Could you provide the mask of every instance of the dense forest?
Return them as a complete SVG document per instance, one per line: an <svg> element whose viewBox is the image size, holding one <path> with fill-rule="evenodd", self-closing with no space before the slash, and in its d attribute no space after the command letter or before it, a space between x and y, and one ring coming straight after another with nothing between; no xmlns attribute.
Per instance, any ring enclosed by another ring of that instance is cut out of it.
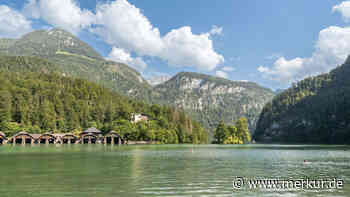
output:
<svg viewBox="0 0 350 197"><path fill-rule="evenodd" d="M315 77L310 77L295 84L290 88L279 94L269 103L265 106L260 117L254 137L257 141L266 142L311 143L342 144L350 143L350 75L350 58L346 62L329 73L320 75Z"/></svg>
<svg viewBox="0 0 350 197"><path fill-rule="evenodd" d="M8 72L3 65L0 71L0 130L10 136L20 131L26 131L30 133L61 132L77 133L89 127L96 127L104 132L114 130L129 140L149 140L156 141L160 143L208 143L208 133L196 122L187 117L184 112L173 108L157 105L151 105L133 100L127 98L91 82L81 79L77 79L63 76L62 73L24 72ZM131 123L132 113L143 113L149 117L149 121L135 123ZM44 63L40 67L45 68L46 62L39 59L36 64ZM17 57L21 61L28 60Z"/></svg>
<svg viewBox="0 0 350 197"><path fill-rule="evenodd" d="M246 118L242 117L236 121L234 125L225 125L225 122L222 120L218 125L215 131L214 136L214 142L212 143L221 144L241 144L248 143L252 140L251 139L250 133L248 127L248 122Z"/></svg>
<svg viewBox="0 0 350 197"><path fill-rule="evenodd" d="M224 121L228 123L243 116L248 118L249 128L253 133L260 113L265 103L271 100L274 94L271 90L262 87L255 83L238 81L234 82L226 79L195 73L184 72L179 73L167 82L154 87L148 84L147 82L138 71L125 64L111 61L104 59L94 48L71 33L59 28L44 30L37 30L24 35L20 38L16 39L0 39L0 55L15 56L22 56L15 59L21 59L21 61L10 59L13 57L0 57L0 70L4 62L8 65L6 70L21 72L20 69L25 68L23 72L31 71L48 73L56 70L68 77L74 77L84 79L93 82L117 92L130 98L141 100L151 104L161 104L183 109L192 118L201 123L201 125L212 132L220 120L224 117ZM36 64L28 66L28 64L23 62L30 62L31 56L36 56L47 63L38 65L42 68L36 68ZM13 63L15 61L19 62L19 66Z"/></svg>

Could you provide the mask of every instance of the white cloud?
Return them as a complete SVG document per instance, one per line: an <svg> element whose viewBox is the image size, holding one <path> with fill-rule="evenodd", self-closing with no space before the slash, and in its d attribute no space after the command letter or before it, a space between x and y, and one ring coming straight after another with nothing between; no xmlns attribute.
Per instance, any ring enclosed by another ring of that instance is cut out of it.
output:
<svg viewBox="0 0 350 197"><path fill-rule="evenodd" d="M101 4L97 7L96 14L97 21L98 27L92 30L94 32L101 36L107 43L118 46L137 53L141 55L149 55L154 56L162 51L164 47L161 39L159 30L156 28L154 28L147 18L143 15L139 9L132 5L126 0L117 0L105 4Z"/></svg>
<svg viewBox="0 0 350 197"><path fill-rule="evenodd" d="M264 74L265 77L287 84L291 82L322 73L327 72L344 62L350 53L350 27L345 27L331 26L324 29L319 32L319 36L315 46L315 50L311 57L303 58L299 57L288 60L284 57L280 57L275 62L271 68L262 66L258 67L258 71ZM350 1L345 1L332 8L332 11L341 13L345 21L349 23L350 17Z"/></svg>
<svg viewBox="0 0 350 197"><path fill-rule="evenodd" d="M350 16L350 1L345 1L333 7L332 10L334 12L340 12L342 14L343 18L346 22L349 22Z"/></svg>
<svg viewBox="0 0 350 197"><path fill-rule="evenodd" d="M235 68L227 66L221 68L222 70L227 72L231 72L235 70Z"/></svg>
<svg viewBox="0 0 350 197"><path fill-rule="evenodd" d="M296 58L292 60L287 61L284 57L280 57L274 64L273 69L268 68L263 66L258 67L258 71L267 74L270 78L275 80L284 81L288 83L297 79L293 78L298 74L303 65L303 59L299 58Z"/></svg>
<svg viewBox="0 0 350 197"><path fill-rule="evenodd" d="M213 48L213 43L210 39L208 34L204 34L196 35L191 32L191 27L186 26L179 29L173 30L166 35L163 39L164 43L166 47L159 55L162 59L168 60L169 64L179 66L181 67L186 66L191 67L195 67L200 70L207 70L209 71L215 69L219 64L224 62L224 57L216 53Z"/></svg>
<svg viewBox="0 0 350 197"><path fill-rule="evenodd" d="M210 33L206 33L197 35L192 33L191 27L186 26L178 29L174 29L162 37L158 29L152 25L148 18L143 15L140 9L131 4L126 0L118 0L99 5L96 10L96 17L97 27L92 29L91 31L101 36L107 43L135 52L141 56L145 55L160 58L166 61L171 65L182 67L194 67L200 70L214 70L220 63L224 62L223 56L215 52L212 41L210 37ZM218 28L212 32L220 33L220 28Z"/></svg>
<svg viewBox="0 0 350 197"><path fill-rule="evenodd" d="M24 34L29 32L32 31L31 21L27 20L22 14L4 5L0 5L0 36L3 37L8 37L15 38L19 37Z"/></svg>
<svg viewBox="0 0 350 197"><path fill-rule="evenodd" d="M93 13L88 10L82 10L74 0L29 0L24 7L23 11L28 17L36 19L42 19L51 25L62 28L66 30L70 31L76 34L82 29L87 27L94 23L95 17Z"/></svg>
<svg viewBox="0 0 350 197"><path fill-rule="evenodd" d="M139 56L143 56L156 57L168 62L170 65L178 67L193 67L199 70L209 71L213 70L220 64L224 62L224 57L216 52L213 46L212 35L222 35L223 27L213 26L209 33L197 34L193 33L191 27L187 26L172 30L163 36L160 33L159 29L153 26L147 17L142 13L140 9L131 4L126 0L116 0L98 4L96 8L96 15L88 10L81 9L75 0L28 0L23 9L23 13L27 16L34 19L42 19L51 25L65 29L76 34L80 31L85 28L98 35L107 43L111 45L129 52L134 52ZM136 58L135 61L141 60Z"/></svg>
<svg viewBox="0 0 350 197"><path fill-rule="evenodd" d="M264 66L259 66L257 70L262 73L270 73L271 72L269 68Z"/></svg>
<svg viewBox="0 0 350 197"><path fill-rule="evenodd" d="M223 33L223 27L219 27L215 25L214 25L210 31L209 33L212 35L222 35Z"/></svg>
<svg viewBox="0 0 350 197"><path fill-rule="evenodd" d="M227 73L223 71L219 70L220 71L216 71L216 73L215 73L217 77L219 77L227 79L229 78Z"/></svg>
<svg viewBox="0 0 350 197"><path fill-rule="evenodd" d="M109 59L118 62L127 64L132 67L141 72L147 68L147 65L140 57L132 58L130 53L126 52L124 49L113 47L111 52L109 53L108 58Z"/></svg>
<svg viewBox="0 0 350 197"><path fill-rule="evenodd" d="M331 26L327 28L320 31L318 40L316 43L315 50L311 57L307 58L300 58L300 57L289 60L283 57L279 58L274 64L272 68L269 68L261 66L258 69L259 72L264 73L264 76L287 84L294 81L302 79L306 77L322 73L327 72L344 62L350 53L350 27L343 27Z"/></svg>

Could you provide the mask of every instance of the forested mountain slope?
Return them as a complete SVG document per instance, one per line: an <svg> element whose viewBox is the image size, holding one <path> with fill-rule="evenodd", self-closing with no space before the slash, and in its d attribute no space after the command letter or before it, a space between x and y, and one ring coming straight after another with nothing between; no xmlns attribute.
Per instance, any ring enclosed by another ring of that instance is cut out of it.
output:
<svg viewBox="0 0 350 197"><path fill-rule="evenodd" d="M220 120L224 119L226 123L230 124L242 116L248 118L250 130L254 130L258 116L264 104L270 100L274 94L271 90L261 87L254 83L248 82L235 82L224 79L196 73L180 73L170 80L164 79L165 82L153 87L134 69L124 64L106 60L91 47L86 43L80 40L70 33L60 29L53 29L49 30L39 30L25 35L19 39L0 39L0 69L4 69L10 71L18 71L18 65L25 66L22 72L32 71L49 73L58 71L64 76L85 79L98 84L115 91L123 95L149 103L158 104L163 104L172 106L182 108L196 120L202 123L206 128L211 129L217 126ZM37 69L35 64L29 63L39 61ZM14 67L5 66L9 64ZM43 64L41 61L47 61Z"/></svg>
<svg viewBox="0 0 350 197"><path fill-rule="evenodd" d="M86 43L82 41L70 33L61 29L44 30L40 30L29 33L16 40L12 39L0 39L0 55L2 54L14 56L35 56L44 58L60 66L62 72L67 76L71 76L86 79L90 81L95 82L125 95L129 95L141 99L150 100L152 89L150 85L142 77L137 71L124 64L106 60L91 47Z"/></svg>
<svg viewBox="0 0 350 197"><path fill-rule="evenodd" d="M317 76L308 78L299 82L292 87L281 93L265 106L258 122L256 132L254 136L255 140L259 142L277 142L300 143L350 144L350 58L341 66L333 70L329 73Z"/></svg>
<svg viewBox="0 0 350 197"><path fill-rule="evenodd" d="M4 71L0 69L0 130L10 135L20 131L27 131L33 133L58 132L71 132L80 131L92 126L99 128L106 132L111 130L115 130L128 139L135 140L152 140L167 143L206 143L208 139L208 133L198 124L186 116L184 112L167 107L158 105L150 105L129 99L114 92L82 79L76 79L68 77L64 77L61 73L55 74L56 73L47 74L35 72L14 72ZM149 117L149 121L136 124L130 122L133 113L143 113Z"/></svg>

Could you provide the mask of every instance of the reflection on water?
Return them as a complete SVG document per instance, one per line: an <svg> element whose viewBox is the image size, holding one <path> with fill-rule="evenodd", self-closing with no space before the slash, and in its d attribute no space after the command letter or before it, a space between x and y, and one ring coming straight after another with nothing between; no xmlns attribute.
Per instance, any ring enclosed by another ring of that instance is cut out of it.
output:
<svg viewBox="0 0 350 197"><path fill-rule="evenodd" d="M346 146L257 145L221 146L208 145L200 146L185 145L143 146L120 146L86 145L73 145L9 146L0 146L0 197L60 197L64 196L85 197L92 196L96 197L171 196L350 196L349 182L350 178L350 147ZM232 181L236 176L248 178L277 178L284 179L291 178L295 179L306 178L336 178L345 180L344 189L338 190L288 191L273 192L264 190L233 190ZM302 163L305 159L309 161L309 166Z"/></svg>

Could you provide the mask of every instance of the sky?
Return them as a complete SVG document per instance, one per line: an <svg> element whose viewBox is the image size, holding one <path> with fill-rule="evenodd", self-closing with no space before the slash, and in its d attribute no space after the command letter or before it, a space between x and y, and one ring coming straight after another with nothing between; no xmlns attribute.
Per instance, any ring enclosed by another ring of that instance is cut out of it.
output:
<svg viewBox="0 0 350 197"><path fill-rule="evenodd" d="M342 64L350 53L350 1L330 0L282 0L246 0L236 1L182 0L167 1L149 0L0 0L0 37L18 38L24 34L39 29L47 29L57 27L62 28L72 33L95 48L105 58L125 63L136 69L147 79L157 76L172 76L181 71L197 72L225 78L236 81L252 81L272 89L288 88L292 83L304 78L326 72Z"/></svg>

